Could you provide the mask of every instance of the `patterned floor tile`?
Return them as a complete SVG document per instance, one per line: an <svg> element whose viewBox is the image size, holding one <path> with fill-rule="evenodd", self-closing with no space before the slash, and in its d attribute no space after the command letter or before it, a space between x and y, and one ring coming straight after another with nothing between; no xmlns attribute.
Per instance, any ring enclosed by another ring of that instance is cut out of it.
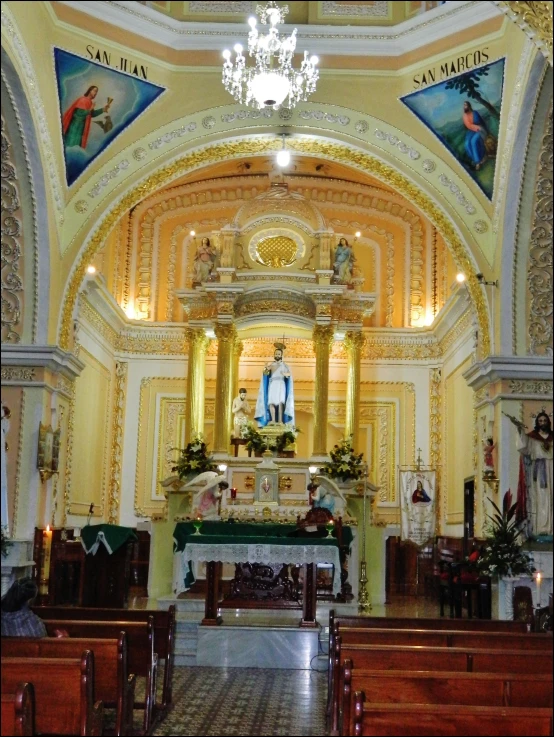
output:
<svg viewBox="0 0 554 737"><path fill-rule="evenodd" d="M174 669L173 693L174 707L154 731L153 735L196 735L249 736L298 735L299 737L325 735L325 705L327 689L326 674L311 671L228 668L182 667Z"/></svg>

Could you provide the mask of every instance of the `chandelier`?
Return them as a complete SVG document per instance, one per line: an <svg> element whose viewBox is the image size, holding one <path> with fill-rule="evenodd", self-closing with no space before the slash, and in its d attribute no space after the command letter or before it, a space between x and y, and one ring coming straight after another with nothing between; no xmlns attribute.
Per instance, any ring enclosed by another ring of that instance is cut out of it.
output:
<svg viewBox="0 0 554 737"><path fill-rule="evenodd" d="M279 108L288 96L287 107L292 108L300 101L305 101L315 90L319 74L317 68L318 56L309 56L306 50L299 70L295 70L292 66L296 45L297 28L287 37L280 39L277 24L282 23L289 11L288 5L280 7L273 1L264 6L258 5L256 11L262 25L271 25L266 35L258 33L256 16L249 18L248 52L256 66L246 67L246 59L241 44L235 44L236 59L233 63L229 49L223 52L224 59L222 80L225 87L239 103L249 105L257 109L268 107Z"/></svg>

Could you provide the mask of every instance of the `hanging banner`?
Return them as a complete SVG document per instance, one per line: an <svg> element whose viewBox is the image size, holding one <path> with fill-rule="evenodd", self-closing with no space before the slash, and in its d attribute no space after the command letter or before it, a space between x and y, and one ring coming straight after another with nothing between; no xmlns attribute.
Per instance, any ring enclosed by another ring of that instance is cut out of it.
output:
<svg viewBox="0 0 554 737"><path fill-rule="evenodd" d="M435 536L436 516L436 486L435 471L399 470L400 482L401 530L401 539L411 541L421 547Z"/></svg>

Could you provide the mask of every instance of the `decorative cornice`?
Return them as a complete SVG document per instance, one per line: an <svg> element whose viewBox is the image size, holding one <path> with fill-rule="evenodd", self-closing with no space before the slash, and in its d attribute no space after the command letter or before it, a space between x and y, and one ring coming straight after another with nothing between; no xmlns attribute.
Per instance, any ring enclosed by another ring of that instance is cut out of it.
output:
<svg viewBox="0 0 554 737"><path fill-rule="evenodd" d="M341 27L326 25L298 25L299 51L315 39L318 43L318 53L351 56L398 56L428 45L431 39L438 39L471 28L499 15L499 10L489 3L479 2L458 2L453 8L449 5L439 7L391 27ZM119 28L124 28L137 35L176 50L211 50L231 46L239 40L246 42L247 36L243 26L236 23L205 23L183 22L166 16L162 17L154 10L135 3L61 0L61 3Z"/></svg>
<svg viewBox="0 0 554 737"><path fill-rule="evenodd" d="M513 356L491 356L484 360L474 364L462 375L471 388L477 391L486 385L503 379L512 380L535 381L552 381L552 359L543 357Z"/></svg>
<svg viewBox="0 0 554 737"><path fill-rule="evenodd" d="M2 344L2 371L18 367L33 368L45 368L51 371L62 375L71 381L75 380L81 373L85 366L75 355L56 346L22 345L12 345Z"/></svg>

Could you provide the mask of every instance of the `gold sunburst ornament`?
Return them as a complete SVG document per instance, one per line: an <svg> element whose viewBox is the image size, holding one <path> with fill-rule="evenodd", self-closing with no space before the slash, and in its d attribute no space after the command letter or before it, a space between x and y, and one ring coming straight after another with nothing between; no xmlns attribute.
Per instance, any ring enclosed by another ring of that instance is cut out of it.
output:
<svg viewBox="0 0 554 737"><path fill-rule="evenodd" d="M261 240L256 247L256 252L257 260L265 266L273 268L281 268L292 265L296 261L297 247L295 242L290 238L286 236L273 236Z"/></svg>

